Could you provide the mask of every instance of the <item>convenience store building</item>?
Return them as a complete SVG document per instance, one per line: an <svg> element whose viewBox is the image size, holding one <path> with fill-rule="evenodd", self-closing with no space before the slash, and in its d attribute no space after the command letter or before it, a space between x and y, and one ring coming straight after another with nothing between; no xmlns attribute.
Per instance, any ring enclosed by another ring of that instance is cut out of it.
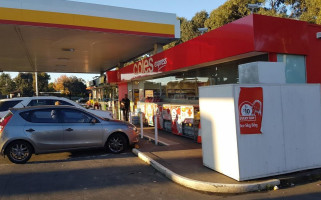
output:
<svg viewBox="0 0 321 200"><path fill-rule="evenodd" d="M184 135L196 139L199 125L198 87L202 86L238 83L238 65L257 61L276 62L285 62L286 83L321 83L321 60L320 56L321 48L321 26L307 23L302 21L272 17L253 14L218 28L198 37L167 50L115 71L106 71L106 80L109 85L117 88L117 96L120 101L127 92L132 103L131 112L143 111L147 123L153 125L153 114L158 115L158 127L172 132L179 135Z"/></svg>

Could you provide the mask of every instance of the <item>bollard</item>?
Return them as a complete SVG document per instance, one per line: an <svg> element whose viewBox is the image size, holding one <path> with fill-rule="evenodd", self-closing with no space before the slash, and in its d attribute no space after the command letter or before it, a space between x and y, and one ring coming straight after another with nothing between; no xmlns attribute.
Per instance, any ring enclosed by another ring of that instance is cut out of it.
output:
<svg viewBox="0 0 321 200"><path fill-rule="evenodd" d="M129 119L128 117L129 123L132 123L132 114L133 113L129 112Z"/></svg>
<svg viewBox="0 0 321 200"><path fill-rule="evenodd" d="M157 120L157 115L155 114L154 126L155 128L155 145L158 145L158 130L157 123L158 125Z"/></svg>
<svg viewBox="0 0 321 200"><path fill-rule="evenodd" d="M143 114L144 113L140 112L140 124L141 134L140 132L141 135L142 140L143 138Z"/></svg>
<svg viewBox="0 0 321 200"><path fill-rule="evenodd" d="M121 109L119 115L119 120L120 120L124 121L123 112Z"/></svg>

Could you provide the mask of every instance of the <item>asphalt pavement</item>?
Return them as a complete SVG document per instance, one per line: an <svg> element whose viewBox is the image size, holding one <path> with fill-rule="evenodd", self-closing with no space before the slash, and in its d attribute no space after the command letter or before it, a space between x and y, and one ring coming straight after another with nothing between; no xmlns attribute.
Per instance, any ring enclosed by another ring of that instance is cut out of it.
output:
<svg viewBox="0 0 321 200"><path fill-rule="evenodd" d="M154 167L151 167L136 157L130 150L121 154L111 154L99 149L38 155L34 155L28 163L21 165L11 163L5 158L0 158L0 200L43 199L116 199L122 200L133 199L180 199L185 200L202 199L242 199L247 200L276 199L321 199L321 181L312 182L320 173L316 170L302 172L302 179L298 179L299 174L288 175L285 179L289 181L289 185L282 186L282 180L278 177L281 183L280 190L268 190L239 194L221 194L196 191L180 185L177 181L196 183L200 186L205 183L216 183L220 180L223 184L232 183L242 184L220 174L213 175L214 171L203 167L200 153L201 145L193 142L192 140L167 133L160 132L159 139L168 145L155 145L152 139L141 139L139 151L144 154L148 154L154 160L146 160ZM312 179L306 179L308 173ZM213 180L215 177L220 179Z"/></svg>

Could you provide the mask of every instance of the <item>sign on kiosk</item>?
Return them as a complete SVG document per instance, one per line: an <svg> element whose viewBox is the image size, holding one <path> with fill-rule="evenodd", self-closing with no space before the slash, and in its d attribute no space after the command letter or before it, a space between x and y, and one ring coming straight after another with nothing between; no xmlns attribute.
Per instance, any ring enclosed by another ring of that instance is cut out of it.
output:
<svg viewBox="0 0 321 200"><path fill-rule="evenodd" d="M260 87L253 87L249 88L241 87L240 90L239 100L238 105L239 111L240 133L243 134L262 134L261 129L262 122L263 108L263 89Z"/></svg>

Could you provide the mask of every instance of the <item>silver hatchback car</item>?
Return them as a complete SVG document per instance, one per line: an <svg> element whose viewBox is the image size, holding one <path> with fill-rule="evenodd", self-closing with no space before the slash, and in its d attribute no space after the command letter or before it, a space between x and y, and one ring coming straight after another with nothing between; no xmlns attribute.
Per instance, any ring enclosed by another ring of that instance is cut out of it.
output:
<svg viewBox="0 0 321 200"><path fill-rule="evenodd" d="M19 164L25 163L31 158L32 154L38 154L79 149L94 148L101 147L113 153L119 153L138 142L138 132L134 125L124 122L116 120L103 119L81 109L70 106L37 106L18 109L11 109L9 113L4 117L0 123L0 144L1 154L7 156L11 162Z"/></svg>

